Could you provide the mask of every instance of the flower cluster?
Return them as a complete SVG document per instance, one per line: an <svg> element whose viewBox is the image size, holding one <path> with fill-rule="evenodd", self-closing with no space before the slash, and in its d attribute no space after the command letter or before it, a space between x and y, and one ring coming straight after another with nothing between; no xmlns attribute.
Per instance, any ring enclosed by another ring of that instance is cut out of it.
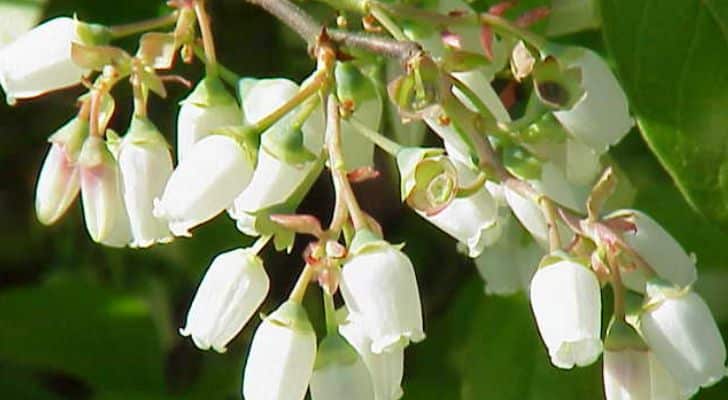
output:
<svg viewBox="0 0 728 400"><path fill-rule="evenodd" d="M309 393L314 400L344 398L391 400L401 398L405 348L424 339L422 306L414 266L401 247L387 242L377 221L360 208L351 184L378 176L373 159L375 145L392 157L400 178L400 199L425 220L447 233L474 262L486 283L485 293L503 295L527 291L538 329L555 368L591 365L603 354L606 399L684 399L725 376L726 347L706 303L691 288L697 278L695 262L659 224L641 211L625 209L609 212L608 198L617 188L617 175L602 156L634 126L625 95L605 61L589 49L552 44L523 28L538 12L511 22L503 17L509 2L480 15L459 0L442 0L415 10L400 3L346 2L344 11L363 14L366 30L386 30L396 39L344 30L330 36L319 29L301 29L310 20L298 20L298 31L320 31L311 50L318 66L306 80L240 78L218 63L204 0L179 0L169 17L133 27L145 30L175 24L173 31L144 33L135 56L108 43L136 29L107 28L66 18L51 19L0 50L0 82L9 102L33 97L85 81L90 92L79 99L79 113L49 138L51 145L38 178L36 200L37 218L46 226L59 220L80 192L87 230L92 240L111 247L146 247L193 235L193 229L227 211L242 234L258 238L253 246L225 251L213 259L192 301L182 333L198 347L223 352L266 300L270 284L259 252L271 241L279 251L292 249L296 233L313 237L303 255L304 266L288 299L261 320L253 337L244 372L242 394L248 400L297 400ZM175 163L165 138L146 115L148 92L166 96L162 72L172 68L178 53L186 63L198 56L206 65L206 75L180 104L177 122ZM441 139L441 147L404 146L379 132L386 105L404 121L421 121ZM330 172L336 196L330 225L324 228L317 217L295 213L300 203L325 169ZM109 90L127 77L134 91L134 114L122 138L108 127L115 106ZM318 341L302 299L312 282L320 285L326 320L326 335ZM400 59L403 69L385 86L376 72L378 59L358 54L363 50ZM614 291L614 315L602 340L602 285L609 283ZM304 13L286 0L270 0L278 6L266 8L286 22ZM495 91L494 76L507 76L504 90ZM527 94L524 106L516 107L515 89Z"/></svg>

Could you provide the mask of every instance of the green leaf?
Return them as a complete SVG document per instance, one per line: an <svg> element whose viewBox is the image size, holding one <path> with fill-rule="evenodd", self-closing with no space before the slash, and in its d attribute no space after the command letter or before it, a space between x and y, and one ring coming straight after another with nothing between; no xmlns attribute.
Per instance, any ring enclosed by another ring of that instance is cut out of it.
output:
<svg viewBox="0 0 728 400"><path fill-rule="evenodd" d="M59 371L83 379L95 388L127 392L160 393L163 387L163 356L149 310L145 302L133 296L116 294L106 288L90 286L84 283L62 281L38 287L14 289L0 293L0 327L0 359L27 366Z"/></svg>
<svg viewBox="0 0 728 400"><path fill-rule="evenodd" d="M675 181L681 192L692 206L724 228L728 227L728 106L728 3L716 0L693 1L677 0L602 0L604 35L644 137L656 155Z"/></svg>

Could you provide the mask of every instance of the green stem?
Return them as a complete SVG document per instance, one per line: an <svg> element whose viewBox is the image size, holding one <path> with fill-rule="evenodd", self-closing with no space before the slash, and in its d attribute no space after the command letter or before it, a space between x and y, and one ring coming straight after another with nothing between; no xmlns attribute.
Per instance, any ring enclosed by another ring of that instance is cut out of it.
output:
<svg viewBox="0 0 728 400"><path fill-rule="evenodd" d="M293 119L292 126L293 128L298 129L302 127L316 108L320 105L320 98L317 96L312 96L303 104L302 109L300 109Z"/></svg>
<svg viewBox="0 0 728 400"><path fill-rule="evenodd" d="M322 293L325 315L326 327L328 335L334 334L338 334L338 323L336 317L336 313L333 295L324 288L322 288Z"/></svg>
<svg viewBox="0 0 728 400"><path fill-rule="evenodd" d="M370 128L353 116L350 116L347 121L354 127L357 132L375 144L390 155L396 156L403 147L403 146L378 132Z"/></svg>
<svg viewBox="0 0 728 400"><path fill-rule="evenodd" d="M289 300L298 304L301 304L306 291L313 276L313 268L310 264L306 264L301 272L295 285L289 296Z"/></svg>
<svg viewBox="0 0 728 400"><path fill-rule="evenodd" d="M553 201L549 198L545 196L539 196L538 202L547 224L548 237L549 241L549 250L552 252L562 248L561 240L556 221L557 220L555 207Z"/></svg>
<svg viewBox="0 0 728 400"><path fill-rule="evenodd" d="M198 21L202 38L204 51L206 56L206 72L208 76L218 76L218 66L210 18L206 10L206 0L194 0L194 8Z"/></svg>
<svg viewBox="0 0 728 400"><path fill-rule="evenodd" d="M236 86L241 78L242 77L235 72L219 63L218 62L217 68L220 78L232 86ZM205 64L207 65L208 61L202 46L196 45L194 48L195 55Z"/></svg>
<svg viewBox="0 0 728 400"><path fill-rule="evenodd" d="M117 39L148 31L173 25L176 21L179 13L176 11L169 14L155 18L150 19L127 24L113 26L109 28L112 39Z"/></svg>
<svg viewBox="0 0 728 400"><path fill-rule="evenodd" d="M402 30L388 14L382 9L376 5L370 5L369 11L382 26L391 34L394 39L401 41L405 41L409 40Z"/></svg>
<svg viewBox="0 0 728 400"><path fill-rule="evenodd" d="M302 88L299 92L278 108L254 124L252 128L258 132L264 132L279 120L303 102L318 92L324 85L327 79L327 72L324 70L319 70L311 82Z"/></svg>
<svg viewBox="0 0 728 400"><path fill-rule="evenodd" d="M612 277L611 282L614 295L614 311L613 311L615 319L619 321L625 321L625 288L622 280L621 273L619 266L612 263L610 263L610 267Z"/></svg>
<svg viewBox="0 0 728 400"><path fill-rule="evenodd" d="M272 238L274 236L270 235L266 235L259 237L256 241L249 249L252 253L257 254L259 254Z"/></svg>

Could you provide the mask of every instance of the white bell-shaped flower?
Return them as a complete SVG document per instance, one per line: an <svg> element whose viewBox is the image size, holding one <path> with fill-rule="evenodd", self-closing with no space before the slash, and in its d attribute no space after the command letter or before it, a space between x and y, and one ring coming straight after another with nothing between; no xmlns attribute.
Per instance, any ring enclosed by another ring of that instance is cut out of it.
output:
<svg viewBox="0 0 728 400"><path fill-rule="evenodd" d="M419 342L425 338L422 326L422 308L413 266L408 257L396 247L380 239L376 239L372 233L366 230L358 231L354 240L350 257L345 263L342 271L341 284L342 294L352 319L361 319L368 335L372 340L371 349L374 353L378 353L404 347L410 342Z"/></svg>
<svg viewBox="0 0 728 400"><path fill-rule="evenodd" d="M633 349L611 350L605 349L604 354L603 368L604 388L607 400L649 400L655 398L651 396L649 351L643 350Z"/></svg>
<svg viewBox="0 0 728 400"><path fill-rule="evenodd" d="M531 283L530 292L531 306L542 338L548 349L552 364L560 368L569 369L576 366L586 366L596 361L602 351L602 343L600 339L601 317L601 300L599 283L594 273L582 265L572 261L565 260L540 268L536 273Z"/></svg>
<svg viewBox="0 0 728 400"><path fill-rule="evenodd" d="M289 301L280 307L260 324L252 340L243 378L243 397L247 400L303 400L313 371L316 355L316 337L305 310L301 305Z"/></svg>
<svg viewBox="0 0 728 400"><path fill-rule="evenodd" d="M367 332L362 322L350 318L338 328L340 332L359 354L370 373L374 388L375 400L398 400L404 395L401 386L404 368L404 348L398 348L385 352L379 354L372 352L372 340L367 336Z"/></svg>
<svg viewBox="0 0 728 400"><path fill-rule="evenodd" d="M548 225L538 204L533 200L526 197L514 190L504 185L502 187L505 200L515 216L523 226L535 239L541 243L548 243Z"/></svg>
<svg viewBox="0 0 728 400"><path fill-rule="evenodd" d="M114 247L123 247L129 244L132 239L129 220L124 206L121 189L120 174L118 164L102 139L95 136L86 139L79 157L82 202L85 222L88 233L95 242Z"/></svg>
<svg viewBox="0 0 728 400"><path fill-rule="evenodd" d="M261 259L249 249L240 248L222 253L215 257L199 286L188 313L186 326L179 331L184 336L191 336L196 346L204 350L211 348L219 352L226 352L226 346L241 330L266 297L269 289L269 279L266 273Z"/></svg>
<svg viewBox="0 0 728 400"><path fill-rule="evenodd" d="M726 374L726 348L717 325L707 305L701 297L688 289L679 290L672 288L665 288L648 283L648 306L640 318L640 328L645 340L657 358L679 385L683 396L692 396L702 387L707 387L721 380Z"/></svg>
<svg viewBox="0 0 728 400"><path fill-rule="evenodd" d="M161 198L155 201L154 216L168 219L170 229L175 236L190 236L189 229L213 218L231 204L237 195L247 186L253 171L253 163L241 144L235 139L226 136L212 135L201 140L194 145L185 159L179 164L170 177Z"/></svg>
<svg viewBox="0 0 728 400"><path fill-rule="evenodd" d="M77 163L83 141L88 132L88 126L87 122L78 118L74 118L48 139L51 144L40 172L36 187L35 210L39 221L45 225L51 225L61 218L77 196L80 190L79 167Z"/></svg>
<svg viewBox="0 0 728 400"><path fill-rule="evenodd" d="M674 238L661 226L649 216L638 210L619 210L611 214L606 218L625 218L634 225L634 231L630 230L624 232L622 236L627 244L633 249L652 267L659 277L673 284L683 287L691 286L697 279L697 269L694 261ZM641 270L623 271L623 281L628 288L640 292L645 292L645 278Z"/></svg>
<svg viewBox="0 0 728 400"><path fill-rule="evenodd" d="M485 282L485 294L507 296L522 291L526 291L537 268L538 263L544 252L542 248L533 240L514 218L510 212L506 211L506 215L501 217L499 222L503 231L502 237L475 259L475 264L481 276Z"/></svg>
<svg viewBox="0 0 728 400"><path fill-rule="evenodd" d="M234 97L228 93L223 84L218 78L206 77L198 83L196 87L185 100L181 100L177 123L177 156L179 162L185 157L195 143L207 136L214 130L222 127L240 125L242 121L242 113L240 107Z"/></svg>
<svg viewBox="0 0 728 400"><path fill-rule="evenodd" d="M171 241L172 237L166 220L158 218L153 215L153 205L154 199L160 197L173 168L171 155L165 139L153 124L146 118L135 117L132 121L130 127L121 144L118 157L123 185L123 196L130 222L133 239L130 247L147 247L157 243L165 243Z"/></svg>
<svg viewBox="0 0 728 400"><path fill-rule="evenodd" d="M80 31L88 29L88 25L67 17L58 17L45 22L20 36L14 41L0 49L0 84L5 92L8 103L12 103L17 99L21 99L35 97L54 90L78 84L88 71L76 65L72 60L71 51L73 42L82 42Z"/></svg>
<svg viewBox="0 0 728 400"><path fill-rule="evenodd" d="M619 142L633 126L634 122L629 113L627 98L618 81L605 61L597 54L590 49L575 47L564 47L553 53L563 63L565 68L577 67L581 69L582 79L585 95L570 110L557 111L553 114L571 134L578 140L588 145L599 154L606 152L609 147Z"/></svg>
<svg viewBox="0 0 728 400"><path fill-rule="evenodd" d="M324 338L319 345L316 362L310 383L311 400L338 400L346 398L353 400L375 400L374 390L371 376L363 360L347 341L336 332Z"/></svg>
<svg viewBox="0 0 728 400"><path fill-rule="evenodd" d="M676 381L665 368L659 360L655 356L653 352L650 352L649 358L650 366L650 383L652 398L654 400L687 400L689 396L684 395L680 387Z"/></svg>
<svg viewBox="0 0 728 400"><path fill-rule="evenodd" d="M263 147L259 152L257 165L249 185L237 196L228 211L232 218L236 219L238 228L244 233L250 235L258 235L253 214L258 211L283 202L300 186L315 167L315 162L307 162L300 165L293 165L277 158ZM245 118L248 124L254 124L283 104L297 93L298 85L288 79L266 79L254 81L249 79L246 90L242 91L244 96L242 101ZM320 109L316 109L302 126L303 146L313 154L319 154L323 145L323 117ZM285 129L296 111L281 119L262 135L275 135L276 130Z"/></svg>
<svg viewBox="0 0 728 400"><path fill-rule="evenodd" d="M443 209L434 215L428 216L420 210L416 212L467 247L469 256L474 258L479 256L483 251L485 247L491 245L500 237L501 231L498 221L498 212L497 203L488 190L484 186L467 197L456 197ZM458 181L461 186L468 186L478 177L462 163L454 162L458 175Z"/></svg>

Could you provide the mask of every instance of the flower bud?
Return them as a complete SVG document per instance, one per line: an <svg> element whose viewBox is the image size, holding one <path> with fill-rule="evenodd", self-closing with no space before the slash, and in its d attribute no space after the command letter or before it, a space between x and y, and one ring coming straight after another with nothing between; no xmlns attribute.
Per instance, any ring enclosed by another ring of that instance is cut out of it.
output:
<svg viewBox="0 0 728 400"><path fill-rule="evenodd" d="M329 335L322 340L319 346L316 362L310 383L311 400L338 400L346 398L353 400L374 400L375 396L371 376L362 359L347 341L342 338L337 332Z"/></svg>
<svg viewBox="0 0 728 400"><path fill-rule="evenodd" d="M586 93L570 110L554 111L554 115L576 139L588 145L599 154L606 152L609 147L619 142L622 138L633 126L634 122L629 113L627 98L619 83L607 64L599 55L589 49L577 47L558 47L554 53L561 62L568 68L577 67L581 69L582 85Z"/></svg>
<svg viewBox="0 0 728 400"><path fill-rule="evenodd" d="M160 197L173 168L171 155L165 139L153 124L145 118L133 117L130 127L120 146L118 160L123 182L123 196L130 222L133 239L130 247L148 247L158 242L165 243L172 240L167 221L153 216L153 205L154 199Z"/></svg>
<svg viewBox="0 0 728 400"><path fill-rule="evenodd" d="M600 340L601 316L601 303L599 283L594 273L581 264L566 259L541 268L537 271L531 283L530 293L531 305L541 336L548 349L552 364L560 368L569 369L578 366L586 366L596 361L602 350L602 344Z"/></svg>
<svg viewBox="0 0 728 400"><path fill-rule="evenodd" d="M226 346L240 331L263 301L269 290L269 280L260 258L248 249L241 248L221 253L215 257L198 288L188 313L186 326L179 331L182 336L191 336L196 346L204 350L211 348L221 353L226 351Z"/></svg>
<svg viewBox="0 0 728 400"><path fill-rule="evenodd" d="M645 311L640 318L640 328L647 343L659 361L677 382L683 395L689 397L693 395L702 387L707 387L721 380L726 374L726 348L717 325L707 305L699 295L687 289L683 290L667 289L648 283L648 303Z"/></svg>
<svg viewBox="0 0 728 400"><path fill-rule="evenodd" d="M506 215L500 218L498 222L503 232L500 238L475 259L475 264L481 276L485 282L485 293L489 295L512 295L518 292L527 290L543 252L541 248L516 221L510 212L506 211Z"/></svg>
<svg viewBox="0 0 728 400"><path fill-rule="evenodd" d="M129 219L124 206L121 190L120 174L117 162L101 138L93 136L86 139L81 151L79 158L82 202L85 222L89 234L94 241L111 247L124 247L132 241Z"/></svg>
<svg viewBox="0 0 728 400"><path fill-rule="evenodd" d="M627 244L649 264L659 277L673 284L683 287L691 286L697 279L697 271L695 263L676 240L663 228L649 216L637 210L617 210L606 218L625 218L628 223L633 224L634 229L625 231L622 236ZM645 278L641 270L631 270L622 272L624 284L631 289L643 293L645 289Z"/></svg>
<svg viewBox="0 0 728 400"><path fill-rule="evenodd" d="M366 329L361 321L348 318L346 322L339 326L340 332L359 354L370 373L374 388L375 400L398 400L404 395L401 386L404 367L404 349L400 348L378 354L371 351L372 340L367 335Z"/></svg>
<svg viewBox="0 0 728 400"><path fill-rule="evenodd" d="M303 184L305 179L315 166L313 161L297 165L290 164L268 152L264 146L258 154L258 162L250 183L235 199L228 212L237 222L238 229L249 235L259 234L255 226L256 218L253 213L285 201ZM246 89L242 92L243 98L242 102L246 121L253 125L297 94L298 86L288 79L266 79L264 80L247 80ZM319 154L323 145L323 118L319 108L302 125L303 145L310 153ZM284 129L291 121L295 112L283 118L263 134L263 141L278 130Z"/></svg>
<svg viewBox="0 0 728 400"><path fill-rule="evenodd" d="M335 69L337 94L341 104L346 111L351 112L352 116L373 130L378 131L381 121L383 104L374 84L369 77L365 76L352 62L338 62ZM360 167L374 165L374 143L357 132L356 128L345 118L341 122L341 144L344 162L347 170L353 170Z"/></svg>
<svg viewBox="0 0 728 400"><path fill-rule="evenodd" d="M194 144L211 133L215 129L227 126L241 125L242 121L242 113L240 107L234 97L228 93L223 84L217 77L204 77L188 97L180 102L181 106L179 111L177 125L177 157L180 162L187 155Z"/></svg>
<svg viewBox="0 0 728 400"><path fill-rule="evenodd" d="M0 48L0 85L6 93L6 99L11 105L17 99L36 97L47 92L78 84L82 78L88 71L78 66L72 61L72 42L87 43L96 39L103 41L102 37L94 38L91 33L99 27L82 23L71 18L65 17L59 17L47 21L22 35L12 42L4 47Z"/></svg>
<svg viewBox="0 0 728 400"><path fill-rule="evenodd" d="M604 344L604 354L603 369L604 387L607 400L647 400L651 399L649 350L647 346L634 328L623 320L613 319L608 328Z"/></svg>
<svg viewBox="0 0 728 400"><path fill-rule="evenodd" d="M410 342L420 342L425 336L422 326L422 308L413 266L408 257L396 247L380 239L376 239L372 233L366 230L357 231L352 244L350 258L345 262L342 272L341 288L343 297L353 319L361 319L368 336L372 339L371 352L380 353L404 347Z"/></svg>
<svg viewBox="0 0 728 400"><path fill-rule="evenodd" d="M47 154L39 175L36 188L35 208L38 219L43 225L51 225L61 218L77 196L80 189L79 169L77 162L83 141L87 133L88 123L76 117L70 121L49 138L51 146Z"/></svg>
<svg viewBox="0 0 728 400"><path fill-rule="evenodd" d="M189 153L173 172L168 181L161 199L155 200L154 217L168 219L171 232L177 236L190 236L189 229L213 218L232 203L236 195L244 189L250 180L253 170L253 164L240 142L233 138L219 135L212 135L199 141L191 148Z"/></svg>
<svg viewBox="0 0 728 400"><path fill-rule="evenodd" d="M260 324L253 338L243 377L243 397L247 400L303 400L313 371L316 354L316 337L305 310L300 304L289 301L280 307Z"/></svg>

